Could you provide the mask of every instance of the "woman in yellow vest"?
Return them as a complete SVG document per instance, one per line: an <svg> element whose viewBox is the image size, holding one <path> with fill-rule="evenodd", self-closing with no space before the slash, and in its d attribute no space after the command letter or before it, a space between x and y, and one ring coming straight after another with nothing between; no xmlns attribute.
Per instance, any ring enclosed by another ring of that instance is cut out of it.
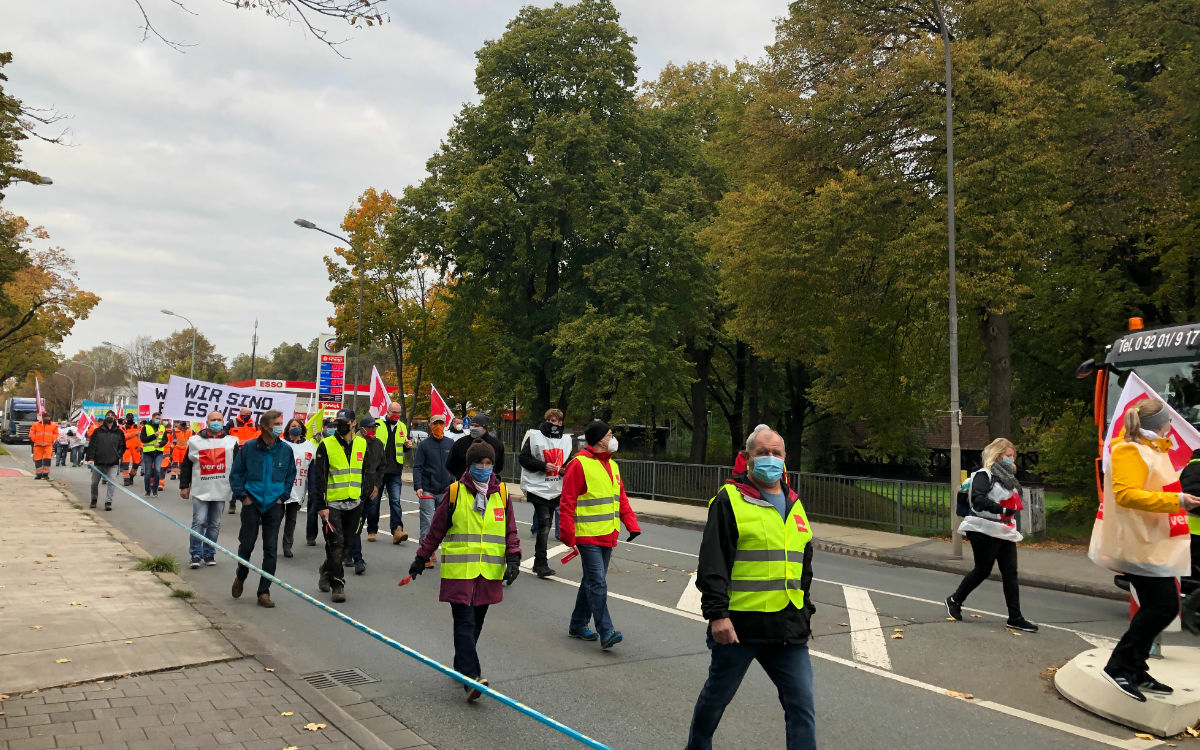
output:
<svg viewBox="0 0 1200 750"><path fill-rule="evenodd" d="M440 601L451 604L453 618L454 668L463 675L487 685L481 674L477 645L489 606L503 599L502 581L510 585L518 575L521 553L515 520L505 484L494 474L495 451L486 441L476 439L466 453L467 470L450 487L445 501L438 505L409 571L410 577L421 575L438 546L442 546ZM464 684L468 702L479 699L481 692Z"/></svg>

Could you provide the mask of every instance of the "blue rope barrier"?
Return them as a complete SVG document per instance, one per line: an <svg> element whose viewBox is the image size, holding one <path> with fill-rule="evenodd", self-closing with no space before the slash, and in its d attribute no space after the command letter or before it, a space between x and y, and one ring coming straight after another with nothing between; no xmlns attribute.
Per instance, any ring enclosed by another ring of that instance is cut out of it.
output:
<svg viewBox="0 0 1200 750"><path fill-rule="evenodd" d="M508 696L465 676L451 668L405 645L315 598L272 574L268 573L217 543L208 539L123 486L114 483L113 486L212 547L305 601L408 656L546 725L572 739L597 750L612 750L610 747ZM91 464L89 469L96 472L107 482L108 477Z"/></svg>

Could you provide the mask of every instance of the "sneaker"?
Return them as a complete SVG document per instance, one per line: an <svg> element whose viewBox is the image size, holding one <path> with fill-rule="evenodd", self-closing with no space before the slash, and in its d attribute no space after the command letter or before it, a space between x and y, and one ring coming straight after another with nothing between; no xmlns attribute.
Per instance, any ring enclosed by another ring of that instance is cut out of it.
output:
<svg viewBox="0 0 1200 750"><path fill-rule="evenodd" d="M949 595L945 600L948 615L957 621L962 621L962 609L960 604L953 599L953 595Z"/></svg>
<svg viewBox="0 0 1200 750"><path fill-rule="evenodd" d="M586 641L593 641L598 640L599 636L596 632L586 628L579 630L570 629L568 632L569 637Z"/></svg>
<svg viewBox="0 0 1200 750"><path fill-rule="evenodd" d="M375 533L368 533L367 536L367 541L370 542L376 542L377 538L377 534Z"/></svg>
<svg viewBox="0 0 1200 750"><path fill-rule="evenodd" d="M104 510L107 511L111 511L112 509L112 505L110 502L106 502L104 506Z"/></svg>
<svg viewBox="0 0 1200 750"><path fill-rule="evenodd" d="M1131 698L1139 702L1146 702L1146 698L1133 681L1123 676L1113 676L1106 667L1102 671L1103 678Z"/></svg>
<svg viewBox="0 0 1200 750"><path fill-rule="evenodd" d="M236 512L236 506L231 504L229 507L228 513L231 514L235 514Z"/></svg>
<svg viewBox="0 0 1200 750"><path fill-rule="evenodd" d="M291 548L284 548L283 551L285 558L291 558L294 556Z"/></svg>
<svg viewBox="0 0 1200 750"><path fill-rule="evenodd" d="M607 650L620 643L623 641L623 636L621 632L613 630L605 634L601 640L602 649Z"/></svg>
<svg viewBox="0 0 1200 750"><path fill-rule="evenodd" d="M539 579L545 579L555 574L555 570L546 566L539 567L534 567L533 571Z"/></svg>
<svg viewBox="0 0 1200 750"><path fill-rule="evenodd" d="M322 571L319 578L318 587L321 592L330 592L331 588L330 578L329 578L328 574Z"/></svg>
<svg viewBox="0 0 1200 750"><path fill-rule="evenodd" d="M346 601L346 597L342 586L337 586L333 588L332 597L332 601L335 603L342 603Z"/></svg>
<svg viewBox="0 0 1200 750"><path fill-rule="evenodd" d="M189 569L199 569L201 566L201 559L193 557L189 564Z"/></svg>
<svg viewBox="0 0 1200 750"><path fill-rule="evenodd" d="M475 688L469 685L464 685L464 688L467 694L466 697L467 702L473 702L482 696L482 692ZM487 680L483 678L476 678L476 681L486 686L490 685Z"/></svg>
<svg viewBox="0 0 1200 750"><path fill-rule="evenodd" d="M1145 693L1150 693L1160 695L1170 695L1174 693L1173 688L1165 684L1158 681L1147 673L1141 676L1137 682L1137 687Z"/></svg>
<svg viewBox="0 0 1200 750"><path fill-rule="evenodd" d="M145 492L144 494L145 498L150 498L151 496L150 492Z"/></svg>
<svg viewBox="0 0 1200 750"><path fill-rule="evenodd" d="M236 576L231 588L231 593L234 598L239 598L243 592L244 581Z"/></svg>
<svg viewBox="0 0 1200 750"><path fill-rule="evenodd" d="M211 567L215 567L217 564L215 560L216 559L209 559L205 561L206 566Z"/></svg>
<svg viewBox="0 0 1200 750"><path fill-rule="evenodd" d="M354 566L354 571L356 575L362 575L366 572L367 567L365 562L361 562Z"/></svg>
<svg viewBox="0 0 1200 750"><path fill-rule="evenodd" d="M274 608L276 605L270 597L269 593L262 593L257 595L257 605L266 608Z"/></svg>
<svg viewBox="0 0 1200 750"><path fill-rule="evenodd" d="M98 504L98 500L93 500L90 502L89 509L93 509L97 508Z"/></svg>
<svg viewBox="0 0 1200 750"><path fill-rule="evenodd" d="M1008 618L1006 625L1009 628L1026 632L1038 632L1039 628L1036 624L1031 623L1022 616Z"/></svg>
<svg viewBox="0 0 1200 750"><path fill-rule="evenodd" d="M306 546L316 546L316 540L314 539L306 539Z"/></svg>
<svg viewBox="0 0 1200 750"><path fill-rule="evenodd" d="M397 528L392 535L393 544L400 544L409 539L409 535L401 528Z"/></svg>

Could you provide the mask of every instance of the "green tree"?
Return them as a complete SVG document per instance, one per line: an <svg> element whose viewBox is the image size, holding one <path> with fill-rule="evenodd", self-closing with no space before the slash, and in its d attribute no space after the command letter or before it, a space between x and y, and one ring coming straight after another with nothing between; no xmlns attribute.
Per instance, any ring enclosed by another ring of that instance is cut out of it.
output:
<svg viewBox="0 0 1200 750"><path fill-rule="evenodd" d="M160 341L161 361L164 369L159 376L164 383L171 374L187 377L192 370L193 334L191 328L180 331L176 331ZM224 358L216 353L214 345L201 333L197 332L195 338L195 378L212 382L223 382L227 374Z"/></svg>

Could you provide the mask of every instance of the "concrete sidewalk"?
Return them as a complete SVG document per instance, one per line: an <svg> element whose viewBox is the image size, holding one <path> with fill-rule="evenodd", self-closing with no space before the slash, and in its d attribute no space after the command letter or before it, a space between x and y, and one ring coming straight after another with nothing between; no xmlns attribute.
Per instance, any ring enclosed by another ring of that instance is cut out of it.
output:
<svg viewBox="0 0 1200 750"><path fill-rule="evenodd" d="M962 575L973 567L969 542L964 539L962 559L953 557L952 541L945 539L919 537L813 521L814 543L818 551L856 556L899 566L931 569ZM1021 585L1127 601L1130 595L1113 585L1113 574L1093 564L1082 547L1062 549L1023 545L1019 546L1018 560ZM630 504L639 518L656 523L702 530L707 517L707 507L630 497ZM524 502L524 496L517 485L510 485L512 498ZM999 572L995 569L991 579L999 581ZM653 543L650 539L642 537L647 544Z"/></svg>
<svg viewBox="0 0 1200 750"><path fill-rule="evenodd" d="M0 750L81 747L127 748L212 747L275 750L282 748L431 748L425 742L374 705L343 687L335 702L269 657L236 638L237 627L223 628L206 613L207 605L173 594L188 587L178 575L135 570L137 561L149 555L108 523L103 514L81 510L55 482L35 481L28 471L0 467L0 543L7 552L0 566Z"/></svg>

